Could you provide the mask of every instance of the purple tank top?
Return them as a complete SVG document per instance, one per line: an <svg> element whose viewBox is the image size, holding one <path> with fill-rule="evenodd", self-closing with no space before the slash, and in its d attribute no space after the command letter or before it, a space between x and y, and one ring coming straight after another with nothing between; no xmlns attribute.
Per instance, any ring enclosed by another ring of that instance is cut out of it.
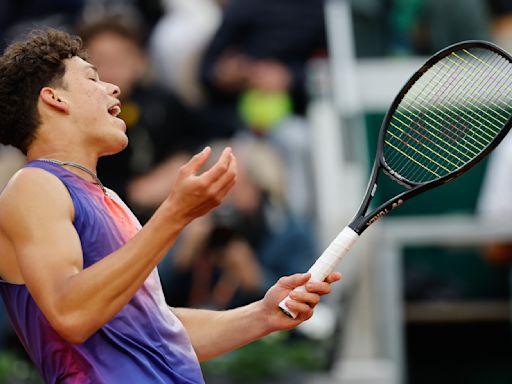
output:
<svg viewBox="0 0 512 384"><path fill-rule="evenodd" d="M101 384L130 383L139 384L152 383L181 384L204 383L198 360L185 329L177 317L167 307L156 268L127 305L111 320L82 344L72 344L66 341L55 332L31 296L25 285L10 284L0 280L0 292L15 331L46 383L82 384L87 383ZM59 178L68 189L75 209L74 225L81 241L85 269L119 248L138 232L140 225L132 213L112 191L108 191L108 196L96 185L55 164L36 160L29 163L25 166L44 169Z"/></svg>

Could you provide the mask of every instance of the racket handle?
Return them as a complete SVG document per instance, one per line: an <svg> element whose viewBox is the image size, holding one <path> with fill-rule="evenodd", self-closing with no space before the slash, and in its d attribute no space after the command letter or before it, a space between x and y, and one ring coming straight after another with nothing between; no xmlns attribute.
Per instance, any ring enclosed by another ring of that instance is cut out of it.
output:
<svg viewBox="0 0 512 384"><path fill-rule="evenodd" d="M311 275L310 281L323 281L331 273L342 258L352 247L359 235L348 226L343 229L325 250L308 271ZM290 297L289 295L279 303L279 306L284 313L290 317L295 319L298 314L288 308L285 303ZM301 286L294 289L294 291L305 291L305 286Z"/></svg>

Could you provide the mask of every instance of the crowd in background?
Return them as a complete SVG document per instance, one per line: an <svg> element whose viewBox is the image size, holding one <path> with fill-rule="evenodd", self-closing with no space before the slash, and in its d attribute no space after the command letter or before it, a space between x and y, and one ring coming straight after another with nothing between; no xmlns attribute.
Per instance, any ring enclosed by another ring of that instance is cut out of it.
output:
<svg viewBox="0 0 512 384"><path fill-rule="evenodd" d="M322 0L278 0L271 2L232 0L224 2L212 0L126 1L63 0L57 1L38 1L2 2L0 12L0 48L34 28L54 27L79 35L102 80L121 87L122 111L120 117L126 122L129 146L121 153L99 159L97 171L102 183L118 192L143 224L170 192L178 169L196 152L208 144L215 149L228 145L233 147L239 163L239 178L236 186L219 209L190 225L158 267L169 305L224 309L246 304L259 298L279 277L308 269L316 253L309 160L309 130L304 116L307 104L306 67L309 58L327 55ZM12 165L4 173L4 181L25 161L20 154L8 148L1 148L0 154L5 155L3 163ZM15 337L4 319L3 344L15 343ZM219 157L216 149L212 159Z"/></svg>
<svg viewBox="0 0 512 384"><path fill-rule="evenodd" d="M183 234L159 267L169 305L223 309L244 304L260 297L279 276L307 269L318 252L315 240L315 216L310 158L310 131L305 115L308 105L307 72L309 60L328 55L323 0L7 0L0 2L0 51L13 39L35 27L55 27L80 35L102 80L120 85L122 93L122 117L126 123L130 146L121 153L100 159L97 171L103 183L117 192L135 212L141 222L145 222L170 191L177 171L191 155L205 146L233 145L240 164L238 184L224 204L210 215L194 222ZM507 0L369 0L353 1L356 47L360 56L429 54L456 40L491 37L505 47L512 48L512 7ZM23 156L9 148L0 148L0 183L4 184L9 176L24 163ZM14 339L4 319L0 348Z"/></svg>

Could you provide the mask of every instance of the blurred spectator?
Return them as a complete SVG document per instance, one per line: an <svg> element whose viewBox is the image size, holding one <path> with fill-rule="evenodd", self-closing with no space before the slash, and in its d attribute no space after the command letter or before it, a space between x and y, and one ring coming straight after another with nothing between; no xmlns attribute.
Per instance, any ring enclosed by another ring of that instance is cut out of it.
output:
<svg viewBox="0 0 512 384"><path fill-rule="evenodd" d="M491 27L493 41L500 46L509 52L512 52L512 2L509 0L489 0L492 18Z"/></svg>
<svg viewBox="0 0 512 384"><path fill-rule="evenodd" d="M309 170L309 130L303 118L308 101L306 86L306 65L308 60L316 55L326 55L326 43L323 0L279 0L269 1L247 0L230 0L226 6L220 26L206 49L201 66L201 78L207 91L209 103L228 116L232 116L231 122L242 121L243 125L249 126L254 134L264 136L276 145L285 161L287 170L289 202L295 213L307 216L311 208ZM240 123L217 133L225 136L238 131Z"/></svg>
<svg viewBox="0 0 512 384"><path fill-rule="evenodd" d="M164 10L161 0L83 0L85 3L84 9L82 17L85 21L93 20L100 15L109 14L119 12L123 13L126 8L135 9L139 15L143 20L144 26L145 24L150 32L154 26L164 14Z"/></svg>
<svg viewBox="0 0 512 384"><path fill-rule="evenodd" d="M155 75L160 79L162 85L175 95L188 107L192 109L194 117L201 128L198 134L203 142L229 138L246 128L236 112L227 104L206 102L205 92L199 76L201 59L207 44L220 23L224 0L163 0L166 12L154 29L149 39L149 50Z"/></svg>
<svg viewBox="0 0 512 384"><path fill-rule="evenodd" d="M220 22L221 10L217 0L163 0L166 10L165 16L160 19L151 36L149 47L151 59L154 65L155 72L167 87L189 105L197 107L202 106L203 94L198 77L200 59L206 45Z"/></svg>
<svg viewBox="0 0 512 384"><path fill-rule="evenodd" d="M255 0L229 0L220 26L206 50L202 70L202 79L210 94L217 102L219 97L225 101L237 102L240 95L247 90L254 89L270 92L288 92L293 100L293 111L300 114L304 113L307 102L307 94L305 84L305 68L307 60L316 54L325 54L326 42L322 0L277 0L270 2L263 2Z"/></svg>
<svg viewBox="0 0 512 384"><path fill-rule="evenodd" d="M31 30L36 26L50 26L70 31L75 23L76 19L79 17L84 5L87 0L2 0L0 3L0 52L14 38Z"/></svg>
<svg viewBox="0 0 512 384"><path fill-rule="evenodd" d="M283 172L279 157L268 144L260 140L236 140L231 144L238 161L238 172L237 183L223 205L207 216L194 221L183 234L171 252L169 259L164 260L160 268L166 298L171 306L186 306L216 308L229 308L245 304L259 298L280 276L307 270L311 264L315 250L310 228L293 217L287 210L283 194ZM212 145L217 150L225 145Z"/></svg>
<svg viewBox="0 0 512 384"><path fill-rule="evenodd" d="M84 23L78 29L90 57L89 61L95 65L102 80L118 85L121 89L122 109L121 116L126 122L129 141L128 148L118 154L100 159L98 166L98 174L104 183L118 193L127 202L143 222L169 193L177 169L188 157L188 151L192 151L202 143L201 136L195 117L175 96L156 84L148 75L149 65L145 50L146 32L137 14L124 9L123 13L115 12Z"/></svg>

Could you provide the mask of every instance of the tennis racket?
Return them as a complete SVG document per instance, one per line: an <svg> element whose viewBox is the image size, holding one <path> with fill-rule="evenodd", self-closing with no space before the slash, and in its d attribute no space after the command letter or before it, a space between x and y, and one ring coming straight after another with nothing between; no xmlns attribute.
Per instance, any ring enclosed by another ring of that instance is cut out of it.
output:
<svg viewBox="0 0 512 384"><path fill-rule="evenodd" d="M492 151L509 131L512 124L512 57L500 48L485 41L466 41L445 48L430 58L409 80L396 97L386 115L381 127L375 159L367 189L359 210L349 225L343 229L311 267L311 281L323 281L348 251L366 228L410 198L454 179L470 169ZM376 192L379 178L383 173L403 187L402 191L375 209L370 209L370 204ZM293 318L298 315L285 306L289 296L278 304L285 314ZM305 290L303 285L295 290Z"/></svg>

